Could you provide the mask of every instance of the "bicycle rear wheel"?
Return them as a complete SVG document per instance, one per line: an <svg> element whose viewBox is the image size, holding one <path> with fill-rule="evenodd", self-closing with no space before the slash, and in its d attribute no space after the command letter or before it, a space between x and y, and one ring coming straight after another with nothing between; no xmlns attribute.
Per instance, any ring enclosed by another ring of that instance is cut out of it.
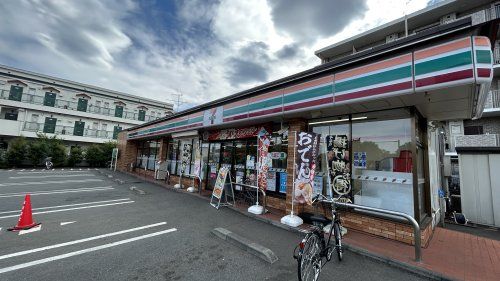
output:
<svg viewBox="0 0 500 281"><path fill-rule="evenodd" d="M321 240L317 233L313 232L306 236L302 252L299 256L298 261L298 275L299 281L316 281L318 278L322 267L320 254L322 249Z"/></svg>
<svg viewBox="0 0 500 281"><path fill-rule="evenodd" d="M342 238L340 226L338 223L334 223L334 227L335 241L336 245L335 248L337 252L339 262L340 261L341 261L343 257L342 242Z"/></svg>

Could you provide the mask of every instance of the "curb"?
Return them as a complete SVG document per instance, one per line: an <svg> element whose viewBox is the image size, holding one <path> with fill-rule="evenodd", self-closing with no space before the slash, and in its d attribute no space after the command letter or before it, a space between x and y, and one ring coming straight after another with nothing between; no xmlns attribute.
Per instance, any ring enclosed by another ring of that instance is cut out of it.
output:
<svg viewBox="0 0 500 281"><path fill-rule="evenodd" d="M270 249L249 240L224 228L216 228L211 231L211 233L223 240L227 241L232 244L261 259L271 264L272 264L278 260L278 257Z"/></svg>
<svg viewBox="0 0 500 281"><path fill-rule="evenodd" d="M368 258L387 264L425 278L443 281L455 281L458 279L454 279L437 272L432 271L416 266L406 263L387 257L373 253L361 248L343 243L345 249ZM303 230L273 221L269 219L252 214L238 209L230 205L229 209L248 217L255 219L262 222L267 223L285 230L300 234L304 234ZM147 180L145 182L151 183L177 193L183 193L193 195L206 200L209 201L209 199L197 194L190 193L175 189L171 187L166 187L159 183ZM124 173L126 174L141 179L136 175L129 173Z"/></svg>

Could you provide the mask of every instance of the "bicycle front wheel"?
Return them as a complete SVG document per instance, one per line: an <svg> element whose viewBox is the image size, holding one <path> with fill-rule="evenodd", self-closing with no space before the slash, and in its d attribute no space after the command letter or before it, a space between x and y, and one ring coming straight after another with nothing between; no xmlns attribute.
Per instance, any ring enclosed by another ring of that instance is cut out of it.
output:
<svg viewBox="0 0 500 281"><path fill-rule="evenodd" d="M298 275L299 281L316 281L318 278L322 267L320 254L322 249L321 240L317 233L313 232L307 235L305 240L304 247L298 259Z"/></svg>
<svg viewBox="0 0 500 281"><path fill-rule="evenodd" d="M340 226L338 223L334 223L334 228L335 240L336 244L335 248L337 252L339 262L340 261L341 261L343 257L342 240L342 236Z"/></svg>

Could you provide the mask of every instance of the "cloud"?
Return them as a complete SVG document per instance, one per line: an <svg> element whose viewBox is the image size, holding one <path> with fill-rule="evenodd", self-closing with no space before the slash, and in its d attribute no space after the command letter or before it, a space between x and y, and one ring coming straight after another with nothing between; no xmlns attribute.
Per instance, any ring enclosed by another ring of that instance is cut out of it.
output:
<svg viewBox="0 0 500 281"><path fill-rule="evenodd" d="M164 101L175 98L170 94L183 93L184 108L223 97L318 65L321 61L313 55L315 50L400 16L405 9L407 13L426 6L428 0L413 0L407 6L400 0L315 1L312 5L305 1L227 0L146 1L126 0L97 0L75 1L40 0L21 0L17 1L0 1L0 63L32 71Z"/></svg>
<svg viewBox="0 0 500 281"><path fill-rule="evenodd" d="M333 35L345 28L348 24L354 20L362 17L367 9L366 0L339 0L335 1L327 0L310 1L306 0L297 0L293 1L281 0L272 0L268 2L272 7L272 17L278 30L285 32L300 42L314 41L320 37L328 37Z"/></svg>

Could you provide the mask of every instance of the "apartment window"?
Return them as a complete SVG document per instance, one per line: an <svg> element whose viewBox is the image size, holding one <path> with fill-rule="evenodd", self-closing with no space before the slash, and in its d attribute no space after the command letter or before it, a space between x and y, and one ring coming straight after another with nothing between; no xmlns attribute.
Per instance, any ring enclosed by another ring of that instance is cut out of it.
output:
<svg viewBox="0 0 500 281"><path fill-rule="evenodd" d="M55 106L56 98L56 93L46 92L45 95L43 105L46 106L54 107Z"/></svg>
<svg viewBox="0 0 500 281"><path fill-rule="evenodd" d="M138 120L141 121L145 121L145 117L146 111L144 110L139 110L138 116Z"/></svg>
<svg viewBox="0 0 500 281"><path fill-rule="evenodd" d="M57 118L46 117L45 120L43 131L45 133L55 133L56 124L57 120Z"/></svg>
<svg viewBox="0 0 500 281"><path fill-rule="evenodd" d="M479 135L483 134L483 126L465 126L464 129L464 134L467 135Z"/></svg>
<svg viewBox="0 0 500 281"><path fill-rule="evenodd" d="M115 110L115 117L120 117L120 119L123 115L123 108L124 110L123 106L119 105L116 105Z"/></svg>
<svg viewBox="0 0 500 281"><path fill-rule="evenodd" d="M113 137L113 139L117 139L119 131L120 133L122 129L122 127L118 126L114 126Z"/></svg>
<svg viewBox="0 0 500 281"><path fill-rule="evenodd" d="M73 135L78 136L83 136L84 132L85 124L85 122L81 121L75 121Z"/></svg>
<svg viewBox="0 0 500 281"><path fill-rule="evenodd" d="M88 100L83 98L79 98L77 107L77 111L87 112L85 111L87 111L88 101Z"/></svg>
<svg viewBox="0 0 500 281"><path fill-rule="evenodd" d="M9 96L9 100L20 101L21 101L22 98L23 88L24 87L13 85L12 84L10 89Z"/></svg>
<svg viewBox="0 0 500 281"><path fill-rule="evenodd" d="M100 113L101 107L101 101L96 101L95 104L94 112L96 113Z"/></svg>
<svg viewBox="0 0 500 281"><path fill-rule="evenodd" d="M5 115L5 119L8 120L15 120L13 121L17 120L18 116L18 112L11 111L13 112L6 112Z"/></svg>

